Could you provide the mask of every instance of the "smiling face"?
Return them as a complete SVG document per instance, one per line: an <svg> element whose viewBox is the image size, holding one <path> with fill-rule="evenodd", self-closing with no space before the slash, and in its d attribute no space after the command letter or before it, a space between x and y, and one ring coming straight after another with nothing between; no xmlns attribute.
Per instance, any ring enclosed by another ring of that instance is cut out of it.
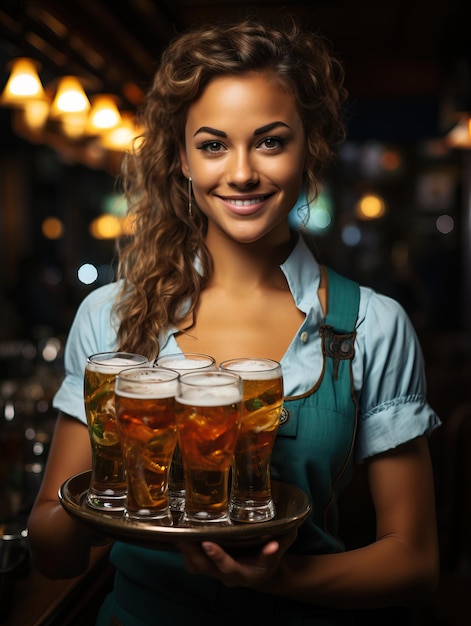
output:
<svg viewBox="0 0 471 626"><path fill-rule="evenodd" d="M244 76L230 76L215 78L208 85L199 99L190 106L185 129L185 146L181 148L182 171L187 178L191 176L196 203L208 219L208 239L218 234L241 243L251 243L265 239L278 243L289 236L288 213L295 203L301 189L306 148L304 129L292 96L262 74L251 74Z"/></svg>

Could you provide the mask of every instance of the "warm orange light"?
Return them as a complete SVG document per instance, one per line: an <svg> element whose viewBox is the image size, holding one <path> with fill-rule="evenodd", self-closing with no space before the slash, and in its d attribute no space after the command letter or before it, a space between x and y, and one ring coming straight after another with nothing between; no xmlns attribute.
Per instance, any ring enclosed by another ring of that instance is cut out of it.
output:
<svg viewBox="0 0 471 626"><path fill-rule="evenodd" d="M452 148L465 149L471 149L471 115L464 113L456 124L447 135L446 140L447 144Z"/></svg>
<svg viewBox="0 0 471 626"><path fill-rule="evenodd" d="M61 238L63 234L63 223L57 218L53 217L49 217L44 219L41 229L43 234L47 239L54 240Z"/></svg>
<svg viewBox="0 0 471 626"><path fill-rule="evenodd" d="M120 236L122 231L121 219L108 214L99 217L92 221L89 228L91 236L97 239L113 239Z"/></svg>
<svg viewBox="0 0 471 626"><path fill-rule="evenodd" d="M23 110L23 115L26 125L32 130L39 130L44 127L48 117L49 111L49 104L46 102L32 100L26 103Z"/></svg>
<svg viewBox="0 0 471 626"><path fill-rule="evenodd" d="M135 231L136 227L136 216L134 215L128 215L123 218L122 223L122 233L125 235L133 235Z"/></svg>
<svg viewBox="0 0 471 626"><path fill-rule="evenodd" d="M381 196L374 194L365 194L359 200L355 208L356 215L361 219L367 220L380 218L385 214L386 210L385 202Z"/></svg>
<svg viewBox="0 0 471 626"><path fill-rule="evenodd" d="M397 151L393 150L385 150L381 156L380 161L383 168L388 171L395 171L400 167L401 161L400 157Z"/></svg>
<svg viewBox="0 0 471 626"><path fill-rule="evenodd" d="M67 114L63 114L61 117L60 123L62 131L68 138L73 139L80 139L84 135L87 122L87 118L86 114L82 113L69 113Z"/></svg>
<svg viewBox="0 0 471 626"><path fill-rule="evenodd" d="M87 132L91 134L100 134L118 126L121 121L121 117L114 97L107 94L96 95L92 100L92 106L89 115L87 127Z"/></svg>
<svg viewBox="0 0 471 626"><path fill-rule="evenodd" d="M45 93L37 71L37 65L33 60L26 58L18 58L12 62L12 68L10 76L0 99L1 104L7 106L22 106L27 102L36 100L43 101L47 101Z"/></svg>
<svg viewBox="0 0 471 626"><path fill-rule="evenodd" d="M82 86L77 78L72 76L65 76L60 80L55 97L51 106L51 115L54 117L60 117L66 114L88 113L91 105Z"/></svg>
<svg viewBox="0 0 471 626"><path fill-rule="evenodd" d="M121 122L113 129L103 135L101 139L102 144L107 150L126 151L137 147L140 141L139 137L142 133L142 129L135 125L133 114L124 111L121 118Z"/></svg>

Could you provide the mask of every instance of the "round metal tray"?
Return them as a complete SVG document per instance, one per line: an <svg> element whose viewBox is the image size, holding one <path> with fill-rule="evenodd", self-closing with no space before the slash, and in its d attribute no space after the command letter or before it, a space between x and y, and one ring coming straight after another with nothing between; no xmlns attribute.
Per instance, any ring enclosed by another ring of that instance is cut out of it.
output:
<svg viewBox="0 0 471 626"><path fill-rule="evenodd" d="M149 522L133 521L124 518L122 513L106 513L93 509L87 505L85 499L90 482L90 471L73 476L63 483L58 492L60 503L70 515L113 539L117 539L164 549L172 549L172 544L188 541L200 541L209 540L228 546L247 546L259 544L275 536L285 534L301 525L311 511L311 503L306 494L296 486L272 480L272 491L277 515L270 521L254 523L234 523L230 526L205 525L193 526L179 526L179 516L174 515L172 526L161 526Z"/></svg>

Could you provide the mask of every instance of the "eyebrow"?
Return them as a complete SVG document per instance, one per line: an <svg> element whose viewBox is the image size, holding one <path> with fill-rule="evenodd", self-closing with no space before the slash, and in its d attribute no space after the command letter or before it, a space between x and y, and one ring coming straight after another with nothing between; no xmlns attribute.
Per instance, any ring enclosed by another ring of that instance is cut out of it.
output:
<svg viewBox="0 0 471 626"><path fill-rule="evenodd" d="M199 134L199 133L203 133L205 132L222 138L226 138L227 134L223 131L212 128L207 126L202 126L204 127L201 127L195 132L193 136L195 136Z"/></svg>
<svg viewBox="0 0 471 626"><path fill-rule="evenodd" d="M256 136L272 130L277 127L282 126L288 128L290 127L287 124L281 121L275 121L259 128L254 131L253 135ZM227 134L223 131L206 126L202 126L195 132L193 136L195 136L201 133L208 133L222 138L226 138Z"/></svg>
<svg viewBox="0 0 471 626"><path fill-rule="evenodd" d="M259 128L254 131L254 136L256 136L260 134L262 134L280 126L282 126L288 128L290 127L285 123L281 121L275 121Z"/></svg>

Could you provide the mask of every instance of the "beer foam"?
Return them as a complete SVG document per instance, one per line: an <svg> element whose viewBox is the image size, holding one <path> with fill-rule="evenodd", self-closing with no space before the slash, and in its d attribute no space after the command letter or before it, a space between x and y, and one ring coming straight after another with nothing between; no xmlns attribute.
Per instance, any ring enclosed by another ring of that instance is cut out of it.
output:
<svg viewBox="0 0 471 626"><path fill-rule="evenodd" d="M202 389L195 389L185 390L184 393L176 396L177 401L182 404L196 406L206 407L227 406L241 401L242 397L240 392L235 389L219 389L216 393L214 390Z"/></svg>
<svg viewBox="0 0 471 626"><path fill-rule="evenodd" d="M165 367L179 371L185 371L196 370L200 369L207 368L213 364L210 361L205 359L198 360L198 359L177 358L167 359L164 358L156 363L160 366Z"/></svg>
<svg viewBox="0 0 471 626"><path fill-rule="evenodd" d="M181 386L180 390L177 395L177 400L183 404L198 406L224 406L242 401L242 393L239 386L235 387L227 382L222 378L217 378L207 377L202 374L200 376L196 375L191 377L191 384ZM202 385L200 386L191 386L193 385Z"/></svg>
<svg viewBox="0 0 471 626"><path fill-rule="evenodd" d="M245 359L227 363L227 367L221 368L225 371L231 371L240 375L242 379L249 380L269 380L279 378L281 375L281 367L276 366L275 362L253 359Z"/></svg>
<svg viewBox="0 0 471 626"><path fill-rule="evenodd" d="M135 360L122 357L111 357L113 358L104 359L97 361L90 361L87 365L87 370L102 373L111 373L109 372L117 373L127 368L145 365L145 363L140 363Z"/></svg>
<svg viewBox="0 0 471 626"><path fill-rule="evenodd" d="M129 398L142 399L161 399L175 397L178 387L177 379L173 381L161 381L155 385L151 383L145 383L139 382L136 386L135 381L130 381L120 382L120 388L115 390L117 395Z"/></svg>
<svg viewBox="0 0 471 626"><path fill-rule="evenodd" d="M152 398L157 399L174 397L178 388L178 377L177 373L166 370L160 371L156 368L139 368L139 367L118 375L115 387L115 391L119 395L131 398Z"/></svg>

